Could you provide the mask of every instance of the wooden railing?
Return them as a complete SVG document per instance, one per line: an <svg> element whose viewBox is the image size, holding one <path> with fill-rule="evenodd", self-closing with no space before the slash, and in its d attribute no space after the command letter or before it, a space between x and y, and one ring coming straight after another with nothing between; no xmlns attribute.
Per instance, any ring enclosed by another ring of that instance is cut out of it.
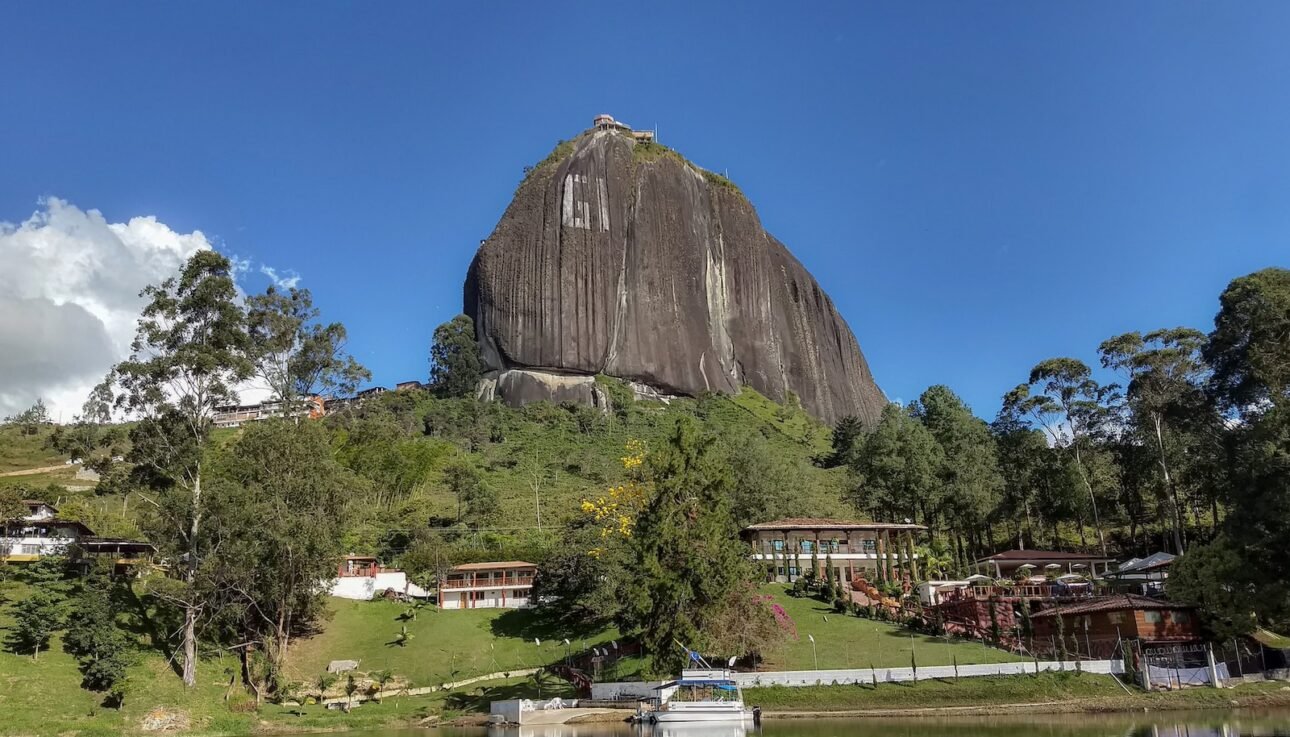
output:
<svg viewBox="0 0 1290 737"><path fill-rule="evenodd" d="M477 588L481 587L506 588L529 586L533 585L534 575L510 576L503 578L480 577L476 576L459 579L445 579L441 584L441 589L447 590L452 589Z"/></svg>

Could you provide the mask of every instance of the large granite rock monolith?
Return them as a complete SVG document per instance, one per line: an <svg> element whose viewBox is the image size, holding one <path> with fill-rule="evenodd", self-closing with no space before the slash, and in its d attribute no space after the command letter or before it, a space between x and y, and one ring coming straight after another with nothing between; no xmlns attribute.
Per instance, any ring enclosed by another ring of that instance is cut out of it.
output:
<svg viewBox="0 0 1290 737"><path fill-rule="evenodd" d="M606 402L593 377L599 373L630 381L639 394L696 395L706 391L737 393L743 384L780 401L794 392L805 409L827 423L852 414L872 426L886 401L873 379L853 334L815 280L778 240L764 231L753 207L737 188L722 177L699 169L663 146L639 143L619 129L596 129L562 145L527 176L491 236L480 246L465 283L465 312L473 318L488 373L482 392L518 404L536 400Z"/></svg>

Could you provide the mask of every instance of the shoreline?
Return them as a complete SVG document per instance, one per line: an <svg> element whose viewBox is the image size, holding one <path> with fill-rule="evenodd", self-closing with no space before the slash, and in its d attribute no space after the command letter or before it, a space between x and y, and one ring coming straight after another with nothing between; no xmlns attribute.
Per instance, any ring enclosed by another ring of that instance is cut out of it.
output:
<svg viewBox="0 0 1290 737"><path fill-rule="evenodd" d="M1276 686L1256 689L1236 687L1218 689L1204 689L1205 693L1195 693L1200 689L1166 692L1136 692L1119 696L1106 696L1031 702L983 703L961 705L818 709L762 709L762 720L874 718L914 719L919 718L1047 715L1056 714L1125 714L1182 711L1228 711L1241 709L1290 708L1290 685L1270 681Z"/></svg>
<svg viewBox="0 0 1290 737"><path fill-rule="evenodd" d="M1022 717L1035 715L1078 714L1126 715L1159 712L1207 711L1232 711L1244 709L1290 709L1290 685L1280 682L1265 682L1219 689L1198 688L1164 692L1135 692L1113 696L1094 696L1070 699L998 703L984 701L979 703L935 706L879 707L864 708L762 709L762 721L866 718L871 719L906 719L960 717L972 718L991 717ZM585 715L569 720L567 724L580 724L628 721L631 710L622 710L625 714L602 713ZM472 714L445 721L433 726L482 727L488 724L487 714ZM750 708L756 703L749 699Z"/></svg>

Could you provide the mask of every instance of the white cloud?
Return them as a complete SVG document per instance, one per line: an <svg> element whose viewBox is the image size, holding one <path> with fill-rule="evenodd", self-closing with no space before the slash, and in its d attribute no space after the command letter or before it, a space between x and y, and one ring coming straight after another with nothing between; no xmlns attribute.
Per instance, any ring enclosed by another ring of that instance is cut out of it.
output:
<svg viewBox="0 0 1290 737"><path fill-rule="evenodd" d="M114 363L127 356L143 301L138 294L146 286L173 276L192 253L213 247L203 232L178 233L152 216L135 217L124 223L109 223L97 209L85 211L63 200L49 197L29 219L17 225L0 221L0 416L20 411L43 397L53 417L67 420L77 413L89 391Z"/></svg>
<svg viewBox="0 0 1290 737"><path fill-rule="evenodd" d="M300 276L292 270L288 270L284 271L284 276L280 277L275 268L265 265L261 265L259 269L260 273L268 277L275 285L284 290L288 290L297 287L300 281Z"/></svg>

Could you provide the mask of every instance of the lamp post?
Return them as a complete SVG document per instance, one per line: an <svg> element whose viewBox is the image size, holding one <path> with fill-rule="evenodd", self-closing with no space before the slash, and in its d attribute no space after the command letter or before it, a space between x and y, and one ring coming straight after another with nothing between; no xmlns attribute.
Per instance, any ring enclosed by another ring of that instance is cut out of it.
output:
<svg viewBox="0 0 1290 737"><path fill-rule="evenodd" d="M808 638L811 643L812 647L814 666L814 670L819 670L818 665L818 657L816 647L816 642L812 634L808 634Z"/></svg>

